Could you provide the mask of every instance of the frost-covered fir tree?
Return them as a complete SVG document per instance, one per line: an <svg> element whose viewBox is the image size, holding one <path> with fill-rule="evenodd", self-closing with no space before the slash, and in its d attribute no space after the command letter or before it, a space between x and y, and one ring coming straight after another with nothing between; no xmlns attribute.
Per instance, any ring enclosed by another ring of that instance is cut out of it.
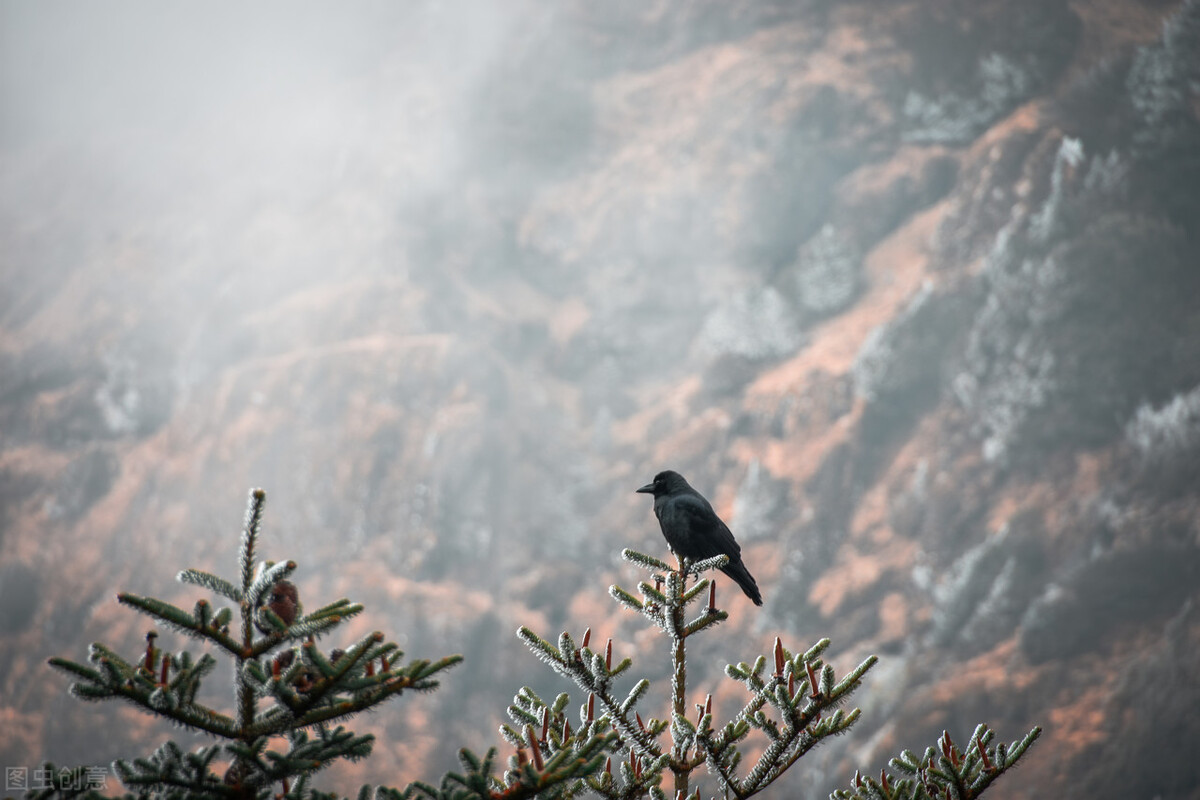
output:
<svg viewBox="0 0 1200 800"><path fill-rule="evenodd" d="M635 595L615 585L609 592L623 606L641 614L661 631L664 656L671 664L670 704L658 716L638 709L651 684L641 678L622 694L614 684L633 669L630 658L613 665L613 641L593 650L589 628L578 643L565 631L554 645L523 626L518 636L546 663L575 682L587 695L574 714L567 693L547 703L526 686L508 709L514 724L500 728L511 749L502 770L495 747L482 756L460 749L461 771L446 774L437 785L418 781L403 789L362 786L360 800L518 800L535 797L556 800L586 796L617 800L717 797L747 798L764 791L818 744L861 723L861 711L843 707L877 660L872 655L841 678L823 659L829 639L795 652L776 639L772 653L726 667L727 676L745 685L749 699L730 720L717 720L710 691L704 703L688 708L687 642L728 618L716 603L715 582L704 574L726 565L726 556L672 565L651 556L626 549L623 558L652 573ZM458 656L405 662L396 645L376 631L345 649L323 650L318 639L365 609L345 598L305 613L291 576L297 563L258 561L256 549L266 494L253 490L241 537L238 578L232 581L198 570L185 570L176 577L213 593L188 611L156 599L123 593L117 599L175 632L208 644L235 665L230 710L212 708L196 700L202 682L218 663L212 655L160 649L157 632L149 632L145 648L130 659L99 643L91 646L87 665L56 657L49 663L72 677L71 693L86 700L124 699L151 714L215 737L216 743L187 752L170 740L148 757L114 762L129 798L333 800L343 795L313 789L312 777L331 762L368 757L374 737L352 733L343 724L408 690L432 690L443 672L463 660ZM962 748L946 733L920 756L906 750L874 779L856 774L851 789L833 792L832 800L973 800L1018 760L1041 732L1037 727L1013 744L994 744L992 731L980 724ZM83 788L82 768L58 770L46 764L53 785L29 796L100 798L98 791ZM757 744L746 741L756 731L762 736Z"/></svg>
<svg viewBox="0 0 1200 800"><path fill-rule="evenodd" d="M233 581L191 568L178 573L178 580L207 589L215 598L198 600L191 612L154 598L121 593L117 600L182 635L208 644L234 664L231 710L212 708L197 700L201 684L219 662L209 652L197 657L187 650L172 653L158 646L159 633L149 631L144 651L129 659L100 643L90 646L87 665L56 657L49 663L72 677L71 694L88 701L121 699L186 728L212 735L218 742L187 752L170 740L148 757L115 761L114 770L133 797L194 798L335 798L310 786L314 774L340 759L358 760L371 754L374 736L355 734L341 724L406 692L435 690L440 674L462 661L460 655L405 661L396 644L375 631L345 649L324 650L318 640L364 610L363 606L342 598L305 614L295 585L287 579L297 568L296 562L257 562L257 547L266 493L252 490L241 537L238 577ZM571 757L542 770L519 772L504 783L491 774L496 752L479 757L465 750L459 753L465 771L447 776L442 785L474 797L552 795L555 785L599 768L607 736L570 742ZM30 794L34 797L101 796L82 779L81 770L56 770L49 764L43 773L53 776L52 786ZM403 791L381 788L379 797L417 797L439 794L437 789L416 784ZM359 796L372 794L365 786Z"/></svg>
<svg viewBox="0 0 1200 800"><path fill-rule="evenodd" d="M572 680L588 695L578 714L587 734L616 731L617 769L610 757L602 774L580 780L580 787L609 800L721 797L745 799L764 791L816 746L861 722L861 711L841 708L877 661L872 655L841 678L822 657L831 641L824 638L805 650L790 650L776 637L773 653L725 667L728 677L744 684L749 698L730 720L720 721L714 715L711 691L703 703L688 708L687 641L728 618L716 604L715 581L701 576L728 563L724 555L696 562L680 559L675 567L649 555L626 549L622 557L652 573L652 580L638 583L639 597L614 584L609 593L623 606L641 614L662 632L671 667L670 706L660 715L643 718L638 706L651 684L640 678L625 694L615 691L614 680L633 669L628 657L613 666L613 640L593 651L589 627L578 644L564 631L555 645L525 627L518 633L533 652L556 671ZM970 800L979 796L998 776L1015 764L1041 732L1036 726L1017 742L993 744L994 732L981 723L963 750L946 733L920 757L907 750L891 762L893 775L882 769L878 780L856 774L851 789L833 792L832 800ZM504 726L502 732L513 745L556 758L559 750L552 731L571 729L565 711L570 701L565 694L549 705L526 687L508 710L517 727ZM759 731L767 740L747 767L747 736Z"/></svg>

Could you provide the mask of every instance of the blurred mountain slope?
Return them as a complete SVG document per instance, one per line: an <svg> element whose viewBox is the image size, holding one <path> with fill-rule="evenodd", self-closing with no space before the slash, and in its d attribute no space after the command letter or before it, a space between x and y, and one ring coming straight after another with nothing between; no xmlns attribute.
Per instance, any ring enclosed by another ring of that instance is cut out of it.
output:
<svg viewBox="0 0 1200 800"><path fill-rule="evenodd" d="M468 659L441 690L376 716L377 756L340 780L402 783L451 765L456 746L486 747L515 688L562 691L511 635L518 625L612 635L650 678L666 677L635 620L612 607L605 587L633 579L617 556L622 547L666 552L647 504L632 491L660 469L680 469L731 523L768 602L760 613L720 586L732 620L696 654L723 712L736 709L741 691L719 675L723 664L763 650L778 630L801 642L829 635L840 666L877 651L861 734L813 756L784 792L817 798L898 751L985 721L1008 737L1042 724L1047 735L996 796L1200 798L1193 699L1200 541L1195 478L1200 474L1200 280L1192 253L1200 208L1199 5L1080 0L853 2L458 3L271 6L246 18L222 6L199 29L185 12L160 11L129 28L109 23L81 50L87 18L6 8L13 44L5 61L0 200L0 763L101 762L147 750L169 735L127 711L77 704L43 664L101 638L136 650L145 626L111 601L117 588L192 603L195 593L169 580L183 566L230 572L245 489L267 488L266 552L299 561L298 586L308 603L346 595L369 606L361 631L387 629L416 657L462 651Z"/></svg>

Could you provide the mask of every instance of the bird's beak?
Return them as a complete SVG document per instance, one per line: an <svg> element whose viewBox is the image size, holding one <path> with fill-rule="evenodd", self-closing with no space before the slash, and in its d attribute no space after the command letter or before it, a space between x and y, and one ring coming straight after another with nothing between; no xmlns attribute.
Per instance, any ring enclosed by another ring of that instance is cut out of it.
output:
<svg viewBox="0 0 1200 800"><path fill-rule="evenodd" d="M652 482L637 489L635 493L649 493L653 494L654 490L654 486Z"/></svg>

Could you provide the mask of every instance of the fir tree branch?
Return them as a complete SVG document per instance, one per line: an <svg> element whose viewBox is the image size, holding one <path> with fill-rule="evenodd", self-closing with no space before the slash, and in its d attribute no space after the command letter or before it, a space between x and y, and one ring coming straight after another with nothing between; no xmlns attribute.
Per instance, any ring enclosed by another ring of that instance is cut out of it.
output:
<svg viewBox="0 0 1200 800"><path fill-rule="evenodd" d="M232 719L213 710L195 703L180 704L173 708L165 709L158 703L152 701L156 688L148 690L141 688L133 680L95 688L104 693L95 695L94 699L105 697L118 697L129 701L151 713L163 716L178 724L206 732L217 736L229 738L236 735L236 729Z"/></svg>
<svg viewBox="0 0 1200 800"><path fill-rule="evenodd" d="M492 747L482 759L466 749L458 751L462 771L446 773L438 787L422 782L413 782L402 792L381 787L376 794L378 800L523 800L535 797L562 800L576 796L584 787L586 782L604 764L605 752L610 743L610 734L583 738L573 737L538 769L531 763L513 764L506 775L507 781L503 783L493 775L497 751Z"/></svg>
<svg viewBox="0 0 1200 800"><path fill-rule="evenodd" d="M621 555L624 560L648 570L652 572L661 572L665 573L671 571L672 567L667 563L647 554L628 548L622 550Z"/></svg>
<svg viewBox="0 0 1200 800"><path fill-rule="evenodd" d="M997 778L1015 765L1041 733L1040 727L1034 727L1020 740L1006 747L1003 742L988 748L994 734L985 724L976 727L967 751L963 753L945 731L935 747L927 747L923 756L919 758L910 750L905 750L890 762L893 773L881 769L879 779L855 773L850 790L836 790L830 796L831 800L941 800L947 796L962 800L975 800Z"/></svg>
<svg viewBox="0 0 1200 800"><path fill-rule="evenodd" d="M300 718L310 709L326 700L327 695L343 688L343 680L354 667L365 657L372 646L383 640L383 634L377 631L366 636L344 653L335 666L329 664L318 651L315 642L309 642L301 649L304 665L315 666L323 673L320 678L312 682L302 695L292 692L275 694L286 705L295 718ZM281 680L273 678L270 685L270 689L278 689L284 686ZM317 661L324 662L317 666Z"/></svg>
<svg viewBox="0 0 1200 800"><path fill-rule="evenodd" d="M342 598L308 614L303 618L307 620L318 621L329 619L345 620L355 616L362 612L365 608L361 604L355 603L346 598Z"/></svg>
<svg viewBox="0 0 1200 800"><path fill-rule="evenodd" d="M728 613L722 610L718 610L710 612L706 611L683 627L682 633L682 637L685 638L726 620L728 617Z"/></svg>
<svg viewBox="0 0 1200 800"><path fill-rule="evenodd" d="M304 731L297 732L291 739L288 752L284 754L271 751L260 751L257 757L257 765L266 779L264 783L276 782L297 775L309 776L339 759L358 760L369 756L373 747L374 735L356 735L340 726L331 731L323 727L317 729L317 737L310 740ZM267 740L263 737L264 747Z"/></svg>
<svg viewBox="0 0 1200 800"><path fill-rule="evenodd" d="M176 577L178 581L199 586L221 595L234 602L240 602L243 598L242 591L226 580L210 573L193 569L186 569L179 572Z"/></svg>
<svg viewBox="0 0 1200 800"><path fill-rule="evenodd" d="M638 589L646 599L645 604L653 604L664 605L668 602L666 595L653 586L643 580L638 585ZM635 608L635 610L641 610L641 608Z"/></svg>
<svg viewBox="0 0 1200 800"><path fill-rule="evenodd" d="M614 584L609 587L609 591L612 596L620 602L635 611L640 613L645 610L646 604L639 600L622 588ZM665 602L665 599L659 602Z"/></svg>
<svg viewBox="0 0 1200 800"><path fill-rule="evenodd" d="M191 614L163 600L126 593L118 595L119 602L187 635L212 641L235 661L236 719L194 702L203 679L217 663L208 652L195 659L186 650L173 655L155 647L156 632L149 633L143 655L130 662L98 642L90 647L87 665L55 657L48 663L71 678L70 692L83 700L124 699L154 715L226 740L225 744L184 753L170 741L149 757L115 762L116 774L142 797L269 799L281 781L282 795L294 800L335 797L308 789L308 776L336 760L366 758L374 740L328 724L373 707L407 689L418 691L436 688L438 673L462 661L456 654L436 661L416 660L401 668L399 648L375 632L331 662L316 646L315 638L364 610L344 597L296 620L301 607L295 586L282 582L297 566L291 561L254 566L265 495L260 489L251 491L239 553L241 587L201 570L183 570L177 578L235 601L241 617L240 641L228 632L234 611L226 607L214 610L207 599L198 600ZM212 772L212 759L220 751L234 758L222 779ZM552 776L572 774L566 753L552 760ZM260 659L283 643L306 640L301 648L281 651L267 663ZM273 735L287 736L287 752L268 749ZM276 701L260 713L256 703L267 696Z"/></svg>
<svg viewBox="0 0 1200 800"><path fill-rule="evenodd" d="M245 730L248 736L273 735L290 729L305 728L335 720L369 709L408 689L422 691L436 688L437 684L431 677L462 662L461 655L448 656L436 662L416 661L401 670L392 669L372 676L352 676L363 657L382 635L377 633L366 637L331 666L333 675L319 677L307 685L304 691L297 691L281 678L273 677L261 686L280 703L286 714L274 713L269 709ZM312 665L312 654L308 653L304 660L306 664Z"/></svg>
<svg viewBox="0 0 1200 800"><path fill-rule="evenodd" d="M226 631L212 623L205 625L195 616L169 603L154 598L144 597L125 592L117 594L118 603L130 606L162 622L174 630L196 637L210 640L233 655L238 655L243 652L242 648Z"/></svg>
<svg viewBox="0 0 1200 800"><path fill-rule="evenodd" d="M140 665L135 667L101 644L92 644L89 657L100 669L93 669L62 658L50 658L49 664L78 678L68 689L73 695L85 700L116 698L127 700L155 714L166 716L176 723L221 736L229 736L232 730L232 720L213 710L194 702L196 687L201 676L211 668L211 660L203 658L183 674L178 684L156 684L156 676Z"/></svg>
<svg viewBox="0 0 1200 800"><path fill-rule="evenodd" d="M729 564L729 555L722 554L710 558L692 562L684 560L684 566L682 572L687 575L691 575L698 576L704 572L722 569Z"/></svg>
<svg viewBox="0 0 1200 800"><path fill-rule="evenodd" d="M241 592L243 599L249 590L252 582L255 563L255 550L264 510L266 497L265 492L260 487L250 491L243 527L239 564L241 580Z"/></svg>
<svg viewBox="0 0 1200 800"><path fill-rule="evenodd" d="M248 589L244 592L244 601L253 609L257 609L264 594L278 582L287 578L294 572L297 567L296 561L290 561L272 564L261 570Z"/></svg>
<svg viewBox="0 0 1200 800"><path fill-rule="evenodd" d="M84 665L59 657L52 657L46 662L51 666L83 680L89 683L99 684L103 683L100 673Z"/></svg>
<svg viewBox="0 0 1200 800"><path fill-rule="evenodd" d="M698 581L695 586L685 592L682 598L683 603L685 606L689 604L695 599L701 595L701 593L707 590L712 582L712 578L705 578ZM727 560L727 556L720 556L723 558Z"/></svg>
<svg viewBox="0 0 1200 800"><path fill-rule="evenodd" d="M527 627L522 626L517 633L532 652L557 672L572 680L582 689L594 695L613 727L625 741L633 745L641 756L656 760L661 754L649 734L636 725L629 715L632 703L628 707L616 701L609 691L612 678L629 667L632 660L624 659L615 670L608 666L605 658L587 648L567 655L540 637ZM645 690L634 687L638 695Z"/></svg>
<svg viewBox="0 0 1200 800"><path fill-rule="evenodd" d="M767 681L762 677L768 660L760 655L752 668L744 663L726 668L730 676L745 683L753 697L739 716L745 727L729 725L715 737L706 724L695 736L697 749L702 752L711 772L715 774L730 793L739 798L749 797L767 788L798 760L824 739L845 731L860 717L857 708L848 714L836 710L831 717L821 718L824 711L835 707L858 686L862 677L876 661L871 656L835 685L831 668L821 663L816 657L829 643L822 641L805 653L794 657L777 639L775 650L776 673ZM737 778L730 763L733 744L746 734L750 726L761 730L770 741L744 779ZM776 711L782 726L761 711L768 704ZM795 677L805 675L796 685Z"/></svg>
<svg viewBox="0 0 1200 800"><path fill-rule="evenodd" d="M115 773L126 786L139 787L144 798L150 789L158 796L177 796L191 798L230 798L239 796L238 790L222 782L211 773L211 762L222 749L219 745L203 747L192 753L185 753L173 742L166 742L149 759L117 760L113 765Z"/></svg>

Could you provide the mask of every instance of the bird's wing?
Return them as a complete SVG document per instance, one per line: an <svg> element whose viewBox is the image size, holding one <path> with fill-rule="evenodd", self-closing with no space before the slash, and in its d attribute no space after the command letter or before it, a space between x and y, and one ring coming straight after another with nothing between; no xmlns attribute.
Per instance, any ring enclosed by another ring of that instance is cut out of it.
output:
<svg viewBox="0 0 1200 800"><path fill-rule="evenodd" d="M686 494L675 497L673 505L679 521L687 531L688 544L690 548L689 557L699 559L709 558L724 554L735 560L740 556L740 548L729 529L703 498Z"/></svg>

